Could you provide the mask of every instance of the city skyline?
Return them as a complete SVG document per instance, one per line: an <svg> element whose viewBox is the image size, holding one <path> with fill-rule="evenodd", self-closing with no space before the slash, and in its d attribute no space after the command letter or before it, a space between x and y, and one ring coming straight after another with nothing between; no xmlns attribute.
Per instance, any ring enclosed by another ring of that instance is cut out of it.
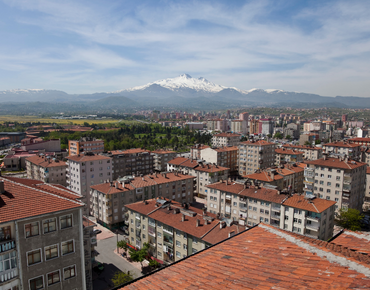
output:
<svg viewBox="0 0 370 290"><path fill-rule="evenodd" d="M184 3L173 1L142 1L138 4L118 2L101 3L97 1L60 2L52 1L0 1L0 36L3 42L0 52L0 91L20 88L61 90L70 93L112 92L187 73L195 77L203 77L219 85L247 90L254 88L287 90L319 94L325 96L351 96L368 97L369 57L368 53L370 46L368 17L370 5L364 2L326 1L305 3L262 1L241 1L229 3L225 1L193 1Z"/></svg>

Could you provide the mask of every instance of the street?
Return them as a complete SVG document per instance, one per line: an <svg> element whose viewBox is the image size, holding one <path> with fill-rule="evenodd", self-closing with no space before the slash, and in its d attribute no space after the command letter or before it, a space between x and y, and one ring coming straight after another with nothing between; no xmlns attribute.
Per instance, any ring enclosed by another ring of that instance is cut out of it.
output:
<svg viewBox="0 0 370 290"><path fill-rule="evenodd" d="M124 259L114 253L117 245L117 237L115 234L114 236L106 239L98 240L98 244L95 249L100 254L96 257L96 261L101 262L104 266L104 271L95 279L95 275L94 273L93 288L95 290L103 290L112 288L114 284L110 281L116 271L121 271L125 272L130 271L134 279L142 276L141 271L132 265ZM118 239L120 240L124 239L124 235L118 235Z"/></svg>

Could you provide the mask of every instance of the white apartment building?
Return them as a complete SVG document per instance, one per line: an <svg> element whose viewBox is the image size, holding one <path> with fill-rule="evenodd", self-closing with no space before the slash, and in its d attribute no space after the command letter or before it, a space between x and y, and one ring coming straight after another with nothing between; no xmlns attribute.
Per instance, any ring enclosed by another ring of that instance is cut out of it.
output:
<svg viewBox="0 0 370 290"><path fill-rule="evenodd" d="M68 161L67 162L68 167L67 170L67 180L68 188L73 191L83 196L82 200L86 205L84 214L87 215L91 213L90 202L90 186L103 183L107 180L112 181L112 165L111 158L105 156L97 155L92 154L94 153L89 153L84 155L75 155L67 157Z"/></svg>
<svg viewBox="0 0 370 290"><path fill-rule="evenodd" d="M366 163L350 160L346 158L327 157L325 153L322 159L311 161L307 161L307 166L304 173L305 177L305 188L306 194L313 194L318 197L336 202L336 209L337 211L342 208L352 208L362 210L362 207L365 193L366 179L366 171L367 167Z"/></svg>
<svg viewBox="0 0 370 290"><path fill-rule="evenodd" d="M209 163L216 164L220 166L225 167L230 169L230 174L234 174L238 172L238 147L236 146L230 146L232 147L210 148L206 148L200 151L200 159L204 160Z"/></svg>
<svg viewBox="0 0 370 290"><path fill-rule="evenodd" d="M231 146L235 146L239 145L241 137L241 135L240 134L228 133L219 133L221 134L217 134L213 135L211 143L212 143L212 147L220 147Z"/></svg>
<svg viewBox="0 0 370 290"><path fill-rule="evenodd" d="M153 155L154 165L154 170L155 170L159 172L166 171L167 169L167 165L168 161L169 161L176 157L177 153L174 151L159 149L158 150L152 151L151 154Z"/></svg>
<svg viewBox="0 0 370 290"><path fill-rule="evenodd" d="M243 183L225 181L206 186L210 189L207 195L207 210L215 214L220 214L220 218L225 217L238 221L240 225L253 226L261 222L263 222L279 228L318 239L326 240L332 237L333 233L335 206L335 202L328 200L317 198L313 195L306 197L299 195L286 195L277 190L255 186L253 186L249 183Z"/></svg>
<svg viewBox="0 0 370 290"><path fill-rule="evenodd" d="M249 141L241 142L239 146L239 156L238 160L239 174L242 175L253 174L256 170L271 167L275 164L275 143L264 141L266 140L259 140L257 141L251 140Z"/></svg>
<svg viewBox="0 0 370 290"><path fill-rule="evenodd" d="M323 151L328 154L331 153L337 154L344 155L344 154L350 158L350 159L361 160L361 145L359 144L351 144L347 142L340 142L334 141L336 142L328 143L323 145Z"/></svg>
<svg viewBox="0 0 370 290"><path fill-rule="evenodd" d="M246 120L231 120L231 124L230 129L233 133L236 133L246 135L248 132L248 121Z"/></svg>
<svg viewBox="0 0 370 290"><path fill-rule="evenodd" d="M289 149L296 150L303 152L303 159L308 160L316 160L322 158L322 152L323 152L322 148L318 147L303 145L296 145L287 144L283 145L283 148Z"/></svg>

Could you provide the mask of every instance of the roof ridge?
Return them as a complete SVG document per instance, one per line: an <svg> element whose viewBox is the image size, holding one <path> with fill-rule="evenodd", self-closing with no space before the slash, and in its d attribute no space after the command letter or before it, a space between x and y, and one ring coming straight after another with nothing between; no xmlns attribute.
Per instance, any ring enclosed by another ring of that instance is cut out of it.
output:
<svg viewBox="0 0 370 290"><path fill-rule="evenodd" d="M203 235L200 237L202 239L208 234L217 226L220 224L220 221L218 222L213 226L215 227L213 227Z"/></svg>
<svg viewBox="0 0 370 290"><path fill-rule="evenodd" d="M52 184L46 183L41 183L39 184L35 184L35 186L39 186L44 185L49 186L55 189L60 190L64 192L68 192L67 193L75 195L79 197L83 197L83 196L79 194L72 191L73 190L68 191L62 188L57 187Z"/></svg>

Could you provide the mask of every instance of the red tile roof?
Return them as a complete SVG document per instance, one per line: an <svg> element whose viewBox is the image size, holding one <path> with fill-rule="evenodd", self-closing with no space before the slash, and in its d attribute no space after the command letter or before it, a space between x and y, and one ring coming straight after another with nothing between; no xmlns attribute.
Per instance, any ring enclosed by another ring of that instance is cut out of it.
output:
<svg viewBox="0 0 370 290"><path fill-rule="evenodd" d="M276 148L275 151L276 154L293 155L297 155L304 154L304 152L300 151L298 151L290 149L280 148Z"/></svg>
<svg viewBox="0 0 370 290"><path fill-rule="evenodd" d="M59 167L63 166L67 167L67 163L59 160L53 160L52 158L48 159L45 159L45 155L44 157L35 155L27 158L26 161L28 161L36 165L46 168L55 167Z"/></svg>
<svg viewBox="0 0 370 290"><path fill-rule="evenodd" d="M272 175L267 172L265 170L259 173L255 173L243 176L243 178L248 178L253 180L257 180L267 182L271 182L276 180L280 180L284 178L284 177L280 175L276 172L274 175L274 178L272 178Z"/></svg>
<svg viewBox="0 0 370 290"><path fill-rule="evenodd" d="M31 217L70 209L74 209L85 206L84 204L75 200L69 199L57 194L53 194L48 191L41 189L36 189L35 187L29 186L30 182L24 182L24 184L12 180L8 178L0 177L4 182L5 193L0 194L0 223ZM17 180L21 182L21 179Z"/></svg>
<svg viewBox="0 0 370 290"><path fill-rule="evenodd" d="M232 146L230 147L223 147L214 149L215 151L220 152L236 151L238 151L238 147L236 146Z"/></svg>
<svg viewBox="0 0 370 290"><path fill-rule="evenodd" d="M366 163L355 161L349 159L347 163L345 160L338 159L340 158L327 157L325 161L323 158L316 160L307 161L304 163L309 164L311 164L319 166L336 168L345 169L352 169L359 168L359 167L367 165Z"/></svg>
<svg viewBox="0 0 370 290"><path fill-rule="evenodd" d="M322 146L333 147L344 147L351 148L363 146L360 144L350 144L346 142L334 142L330 143L327 143Z"/></svg>
<svg viewBox="0 0 370 290"><path fill-rule="evenodd" d="M177 153L174 151L168 150L158 149L150 152L153 152L151 153L160 154L164 154L173 153Z"/></svg>
<svg viewBox="0 0 370 290"><path fill-rule="evenodd" d="M337 202L319 198L315 198L311 200L307 200L304 196L298 195L294 195L290 197L284 202L284 206L289 206L291 207L309 211L318 213L322 213L323 212L332 206L336 204L336 203Z"/></svg>
<svg viewBox="0 0 370 290"><path fill-rule="evenodd" d="M259 140L255 141L249 140L250 141L245 141L241 142L241 144L245 144L258 146L271 145L275 145L275 143L264 141L266 140Z"/></svg>
<svg viewBox="0 0 370 290"><path fill-rule="evenodd" d="M139 148L132 148L134 149L120 150L110 151L110 153L114 155L127 154L131 154L142 153L147 152L145 153L150 153L150 151L148 150L143 149Z"/></svg>
<svg viewBox="0 0 370 290"><path fill-rule="evenodd" d="M322 150L322 148L309 146L307 145L294 145L284 144L283 147L286 148L291 148L305 150L303 149L308 150Z"/></svg>
<svg viewBox="0 0 370 290"><path fill-rule="evenodd" d="M241 137L241 136L240 134L230 133L221 133L213 135L213 137Z"/></svg>
<svg viewBox="0 0 370 290"><path fill-rule="evenodd" d="M112 158L100 155L85 155L81 154L79 155L74 155L66 157L66 159L78 162L85 162L101 160L109 160Z"/></svg>
<svg viewBox="0 0 370 290"><path fill-rule="evenodd" d="M188 257L168 267L138 279L127 285L124 289L201 289L365 289L370 287L370 270L369 257L353 253L348 249L325 242L277 229L264 224L259 225L241 233L209 248Z"/></svg>
<svg viewBox="0 0 370 290"><path fill-rule="evenodd" d="M370 255L370 234L365 232L361 233L362 232L354 232L347 230L345 230L342 232L336 237L331 241L331 243L354 250L360 253L365 253L369 255Z"/></svg>
<svg viewBox="0 0 370 290"><path fill-rule="evenodd" d="M218 172L222 171L229 170L229 168L224 167L207 163L208 162L199 162L199 163L195 160L188 158L180 157L176 157L168 162L168 164L184 167L191 168L197 171L210 172Z"/></svg>
<svg viewBox="0 0 370 290"><path fill-rule="evenodd" d="M95 223L89 219L85 216L83 216L83 226L84 228L92 226L96 226L96 223Z"/></svg>

